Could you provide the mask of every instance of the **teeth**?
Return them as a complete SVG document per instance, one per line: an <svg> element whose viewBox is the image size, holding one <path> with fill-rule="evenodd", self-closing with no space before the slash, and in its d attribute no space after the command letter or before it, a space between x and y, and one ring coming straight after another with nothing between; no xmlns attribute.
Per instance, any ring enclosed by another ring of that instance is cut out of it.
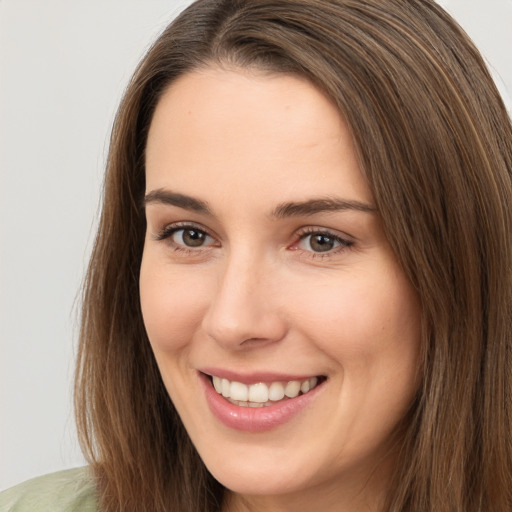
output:
<svg viewBox="0 0 512 512"><path fill-rule="evenodd" d="M307 380L303 382L300 387L300 391L303 393L307 393L310 389L310 385L309 380Z"/></svg>
<svg viewBox="0 0 512 512"><path fill-rule="evenodd" d="M242 383L225 379L216 376L212 376L213 385L218 394L220 394L236 405L247 407L258 407L271 405L271 402L275 402L286 398L296 398L300 393L304 394L315 388L318 383L318 378L314 377L303 381L299 381L295 380L283 383L281 382L274 382L269 385L262 383L253 384L248 386Z"/></svg>
<svg viewBox="0 0 512 512"><path fill-rule="evenodd" d="M283 385L279 382L275 382L270 385L268 394L269 396L269 400L273 401L277 401L283 399L285 395L285 393Z"/></svg>
<svg viewBox="0 0 512 512"><path fill-rule="evenodd" d="M250 392L247 386L241 383L237 382L232 382L230 386L230 398L237 401L249 401ZM252 400L255 401L257 400Z"/></svg>
<svg viewBox="0 0 512 512"><path fill-rule="evenodd" d="M221 380L219 377L215 377L215 375L212 379L214 387L217 392L217 393L222 394L222 387Z"/></svg>
<svg viewBox="0 0 512 512"><path fill-rule="evenodd" d="M221 391L223 396L227 398L231 397L230 396L230 382L226 379L222 379L221 382Z"/></svg>
<svg viewBox="0 0 512 512"><path fill-rule="evenodd" d="M299 392L300 392L301 384L299 381L291 381L287 383L285 390L285 395L290 398L294 398L294 397L298 396Z"/></svg>
<svg viewBox="0 0 512 512"><path fill-rule="evenodd" d="M269 391L267 385L263 383L258 383L250 386L248 393L248 401L252 402L263 403L267 402L269 398Z"/></svg>

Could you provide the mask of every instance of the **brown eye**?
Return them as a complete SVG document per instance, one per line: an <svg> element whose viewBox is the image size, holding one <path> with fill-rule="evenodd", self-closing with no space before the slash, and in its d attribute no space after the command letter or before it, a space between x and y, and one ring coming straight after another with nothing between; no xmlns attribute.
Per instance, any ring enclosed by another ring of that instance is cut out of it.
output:
<svg viewBox="0 0 512 512"><path fill-rule="evenodd" d="M206 236L205 234L196 230L184 230L183 233L182 238L185 245L193 247L201 246L204 243Z"/></svg>
<svg viewBox="0 0 512 512"><path fill-rule="evenodd" d="M352 242L329 232L317 231L319 232L312 232L303 234L299 243L298 246L301 250L313 253L324 253L335 252L339 249L350 247Z"/></svg>
<svg viewBox="0 0 512 512"><path fill-rule="evenodd" d="M178 229L172 234L172 240L177 246L196 247L200 247L207 244L211 244L212 238L204 232L194 228L184 228Z"/></svg>
<svg viewBox="0 0 512 512"><path fill-rule="evenodd" d="M335 247L336 240L332 237L324 234L317 234L309 237L309 244L312 250L316 252L325 252L331 250Z"/></svg>

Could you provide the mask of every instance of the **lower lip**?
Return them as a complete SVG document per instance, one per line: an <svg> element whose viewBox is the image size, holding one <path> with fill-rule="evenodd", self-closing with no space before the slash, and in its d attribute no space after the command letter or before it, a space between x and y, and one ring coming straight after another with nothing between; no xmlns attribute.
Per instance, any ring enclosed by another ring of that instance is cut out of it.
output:
<svg viewBox="0 0 512 512"><path fill-rule="evenodd" d="M228 427L237 430L249 432L262 432L271 430L289 421L311 404L316 397L321 388L323 388L323 383L317 385L314 389L307 393L294 398L282 401L273 405L255 408L238 406L229 402L221 395L217 393L213 387L209 378L205 374L200 374L200 379L204 388L207 401L210 408L215 417Z"/></svg>

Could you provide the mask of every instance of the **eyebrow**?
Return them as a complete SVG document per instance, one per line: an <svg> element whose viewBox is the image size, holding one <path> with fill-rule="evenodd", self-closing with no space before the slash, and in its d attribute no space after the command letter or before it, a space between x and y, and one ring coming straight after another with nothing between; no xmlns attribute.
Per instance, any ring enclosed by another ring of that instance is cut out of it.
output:
<svg viewBox="0 0 512 512"><path fill-rule="evenodd" d="M153 203L170 205L208 215L212 215L212 212L207 203L203 201L187 195L177 193L167 190L161 189L157 189L146 194L143 202L144 206Z"/></svg>
<svg viewBox="0 0 512 512"><path fill-rule="evenodd" d="M272 217L281 218L299 216L309 216L319 213L351 210L369 213L376 213L376 208L370 204L354 200L349 200L333 197L312 199L300 202L287 202L279 205L272 211Z"/></svg>
<svg viewBox="0 0 512 512"><path fill-rule="evenodd" d="M271 213L271 217L276 218L282 218L304 216L310 216L319 213L351 210L368 213L376 213L376 208L370 204L355 200L349 200L333 197L326 197L322 198L315 198L298 202L287 202L279 204ZM163 189L157 189L146 194L143 202L145 206L152 203L170 205L208 215L213 215L212 211L207 202L201 200L190 196Z"/></svg>

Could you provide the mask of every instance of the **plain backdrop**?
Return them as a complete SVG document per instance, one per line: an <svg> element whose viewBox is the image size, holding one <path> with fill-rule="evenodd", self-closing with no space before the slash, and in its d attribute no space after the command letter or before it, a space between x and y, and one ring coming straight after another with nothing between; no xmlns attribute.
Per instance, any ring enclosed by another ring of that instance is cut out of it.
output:
<svg viewBox="0 0 512 512"><path fill-rule="evenodd" d="M94 234L109 132L117 104L132 71L149 44L163 28L189 1L183 0L0 0L0 490L36 475L85 464L76 441L72 409L71 386L77 335L77 314L80 286ZM512 70L512 0L443 0L442 4L457 18L485 55L511 112Z"/></svg>

